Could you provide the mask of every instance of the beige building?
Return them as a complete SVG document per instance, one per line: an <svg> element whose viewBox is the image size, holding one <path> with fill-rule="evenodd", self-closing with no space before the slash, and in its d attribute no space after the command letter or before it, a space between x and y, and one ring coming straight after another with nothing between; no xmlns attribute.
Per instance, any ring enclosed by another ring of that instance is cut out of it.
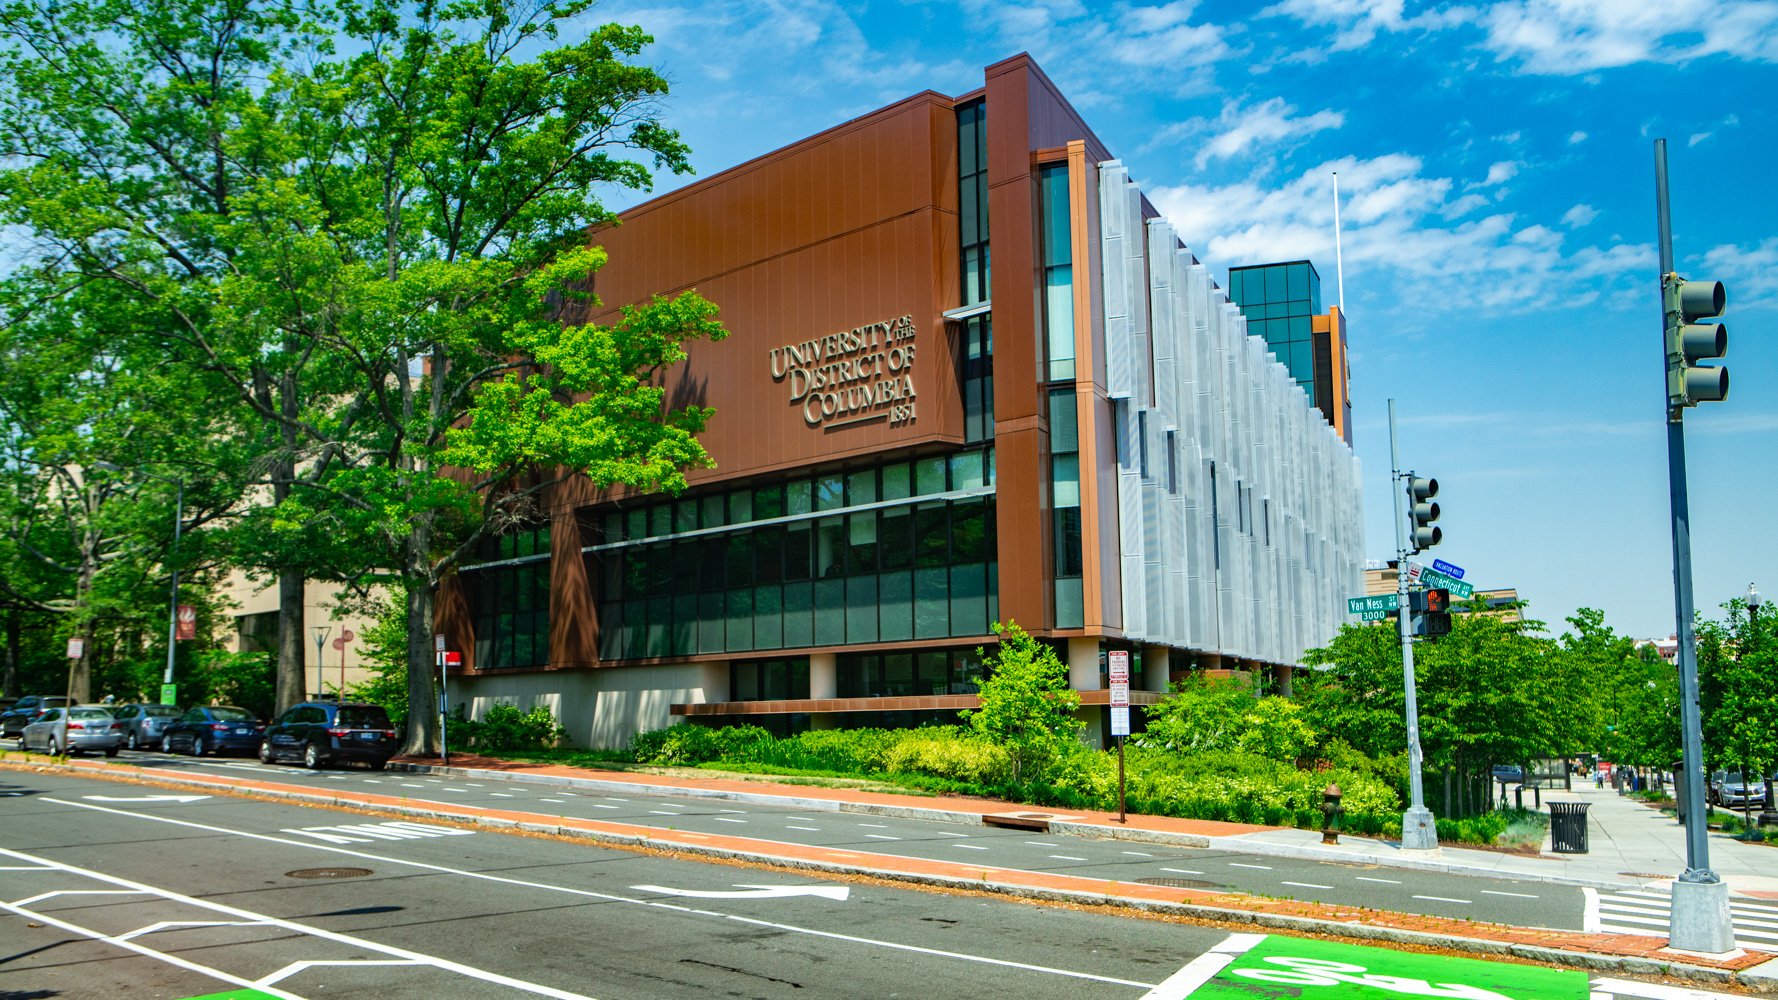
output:
<svg viewBox="0 0 1778 1000"><path fill-rule="evenodd" d="M303 623L305 695L311 697L321 693L332 693L367 680L372 674L362 663L363 635L370 622L359 615L339 615L335 584L310 580L305 584ZM275 582L258 583L238 571L232 574L222 593L236 626L223 638L223 646L232 652L277 652L278 598ZM325 629L319 653L315 641L315 629ZM348 633L352 638L339 642Z"/></svg>

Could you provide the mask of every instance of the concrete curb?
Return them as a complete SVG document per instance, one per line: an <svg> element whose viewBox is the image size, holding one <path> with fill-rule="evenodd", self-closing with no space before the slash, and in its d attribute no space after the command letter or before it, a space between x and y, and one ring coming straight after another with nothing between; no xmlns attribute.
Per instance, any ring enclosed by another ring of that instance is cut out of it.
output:
<svg viewBox="0 0 1778 1000"><path fill-rule="evenodd" d="M1292 859L1379 865L1385 867L1449 874L1459 874L1610 890L1643 887L1647 881L1626 879L1614 880L1507 871L1450 861L1355 853L1310 846L1271 843L1230 837L1172 833L1073 821L1051 821L1050 831L1057 834L1193 848L1213 848L1249 854ZM905 819L982 825L981 814L916 806L896 806L801 798L774 794L692 788L675 785L625 782L469 768L391 762L389 769L445 776L540 783L598 790L714 799L831 812L851 812Z"/></svg>
<svg viewBox="0 0 1778 1000"><path fill-rule="evenodd" d="M305 790L250 788L183 775L143 774L139 768L81 768L72 765L2 759L1 766L131 775L163 784L232 792L238 795L315 804L465 824L499 831L514 830L615 846L644 846L688 855L746 861L776 868L876 878L885 881L987 892L1016 898L1106 906L1382 943L1401 943L1485 956L1510 956L1568 968L1649 976L1668 976L1711 985L1738 985L1754 991L1778 995L1778 960L1740 972L1632 956L1615 956L1306 917L1262 913L1200 904L1162 902L1080 890L1058 889L872 868L807 859L787 858L760 852L653 839L646 835L589 830L547 822L533 822L405 804L366 803ZM541 783L571 786L580 779L552 778ZM1092 824L1077 824L1090 829L1103 829ZM474 771L477 776L501 773ZM636 785L620 786L634 792Z"/></svg>

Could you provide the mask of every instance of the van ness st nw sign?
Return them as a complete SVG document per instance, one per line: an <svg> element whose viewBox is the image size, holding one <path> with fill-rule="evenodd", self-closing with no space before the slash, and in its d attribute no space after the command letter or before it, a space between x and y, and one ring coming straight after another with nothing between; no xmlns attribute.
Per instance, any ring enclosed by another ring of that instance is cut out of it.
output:
<svg viewBox="0 0 1778 1000"><path fill-rule="evenodd" d="M775 348L769 352L772 378L788 385L790 403L800 406L806 425L830 430L849 425L886 420L894 427L914 420L916 390L912 374L916 328L910 314Z"/></svg>

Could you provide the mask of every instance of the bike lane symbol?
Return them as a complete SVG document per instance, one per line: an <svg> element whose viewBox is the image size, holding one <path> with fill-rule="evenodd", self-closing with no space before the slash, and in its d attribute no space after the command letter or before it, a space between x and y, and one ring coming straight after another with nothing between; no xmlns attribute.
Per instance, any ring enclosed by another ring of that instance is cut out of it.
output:
<svg viewBox="0 0 1778 1000"><path fill-rule="evenodd" d="M1304 1000L1412 1000L1417 997L1444 1000L1588 1000L1591 982L1585 973L1504 962L1431 955L1309 939L1266 936L1189 995L1192 1000L1264 1000L1271 998L1300 998Z"/></svg>

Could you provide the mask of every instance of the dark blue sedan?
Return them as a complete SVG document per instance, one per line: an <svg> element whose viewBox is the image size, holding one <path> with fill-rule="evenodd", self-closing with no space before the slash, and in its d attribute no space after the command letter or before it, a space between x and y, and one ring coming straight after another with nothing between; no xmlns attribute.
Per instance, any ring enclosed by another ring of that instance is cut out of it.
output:
<svg viewBox="0 0 1778 1000"><path fill-rule="evenodd" d="M253 752L259 745L266 727L251 711L234 706L200 706L189 709L177 722L165 728L159 748L165 753L188 752L195 756L232 751Z"/></svg>

